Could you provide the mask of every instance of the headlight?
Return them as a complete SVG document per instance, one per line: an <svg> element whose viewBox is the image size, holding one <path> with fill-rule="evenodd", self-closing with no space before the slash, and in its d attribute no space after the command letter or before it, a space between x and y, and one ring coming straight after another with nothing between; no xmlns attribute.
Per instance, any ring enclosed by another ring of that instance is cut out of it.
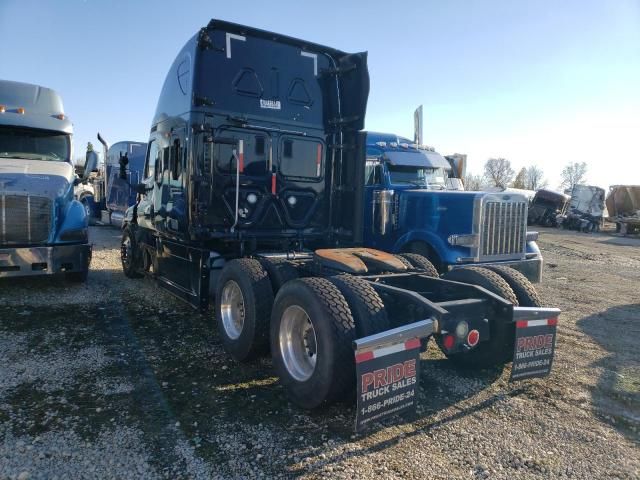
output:
<svg viewBox="0 0 640 480"><path fill-rule="evenodd" d="M539 232L533 231L527 231L526 237L526 241L528 242L533 241L537 241L539 236Z"/></svg>
<svg viewBox="0 0 640 480"><path fill-rule="evenodd" d="M87 241L88 237L88 231L85 227L81 229L68 230L61 233L60 238L61 241Z"/></svg>
<svg viewBox="0 0 640 480"><path fill-rule="evenodd" d="M465 234L463 235L450 235L448 238L448 242L452 245L457 246L474 247L478 246L478 240L479 236L475 234Z"/></svg>

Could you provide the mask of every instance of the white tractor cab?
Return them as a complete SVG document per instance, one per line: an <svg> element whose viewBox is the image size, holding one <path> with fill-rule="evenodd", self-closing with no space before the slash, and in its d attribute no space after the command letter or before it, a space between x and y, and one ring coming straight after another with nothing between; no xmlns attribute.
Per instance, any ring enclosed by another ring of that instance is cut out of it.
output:
<svg viewBox="0 0 640 480"><path fill-rule="evenodd" d="M81 204L73 198L74 185L80 181L75 175L72 163L72 124L64 112L61 98L54 90L31 84L0 80L0 226L0 278L7 277L63 273L71 281L86 281L91 256L86 215ZM96 156L92 156L85 171L90 172L95 168Z"/></svg>

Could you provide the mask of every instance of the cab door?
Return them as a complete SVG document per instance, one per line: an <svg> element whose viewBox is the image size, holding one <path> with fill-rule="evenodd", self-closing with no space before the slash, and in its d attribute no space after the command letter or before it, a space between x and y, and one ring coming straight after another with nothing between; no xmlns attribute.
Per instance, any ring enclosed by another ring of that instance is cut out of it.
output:
<svg viewBox="0 0 640 480"><path fill-rule="evenodd" d="M150 229L155 229L153 220L154 216L154 201L156 182L156 169L161 169L160 152L157 138L153 137L150 141L147 150L141 183L145 185L145 193L141 193L137 208L137 222L140 227Z"/></svg>
<svg viewBox="0 0 640 480"><path fill-rule="evenodd" d="M187 154L185 128L171 130L169 142L165 149L166 169L163 176L164 183L162 187L165 191L163 193L163 220L165 231L175 237L187 236L187 221L188 211L186 194L187 172L186 158Z"/></svg>

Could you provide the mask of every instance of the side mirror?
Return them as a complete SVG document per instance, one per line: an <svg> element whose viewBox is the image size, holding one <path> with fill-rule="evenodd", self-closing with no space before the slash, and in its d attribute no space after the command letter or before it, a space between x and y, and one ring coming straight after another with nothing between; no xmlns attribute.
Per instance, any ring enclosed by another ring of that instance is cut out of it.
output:
<svg viewBox="0 0 640 480"><path fill-rule="evenodd" d="M97 169L98 163L98 158L97 154L93 151L87 151L86 155L86 159L82 179L83 181L87 180L92 172Z"/></svg>
<svg viewBox="0 0 640 480"><path fill-rule="evenodd" d="M123 180L127 180L127 166L129 162L128 156L125 152L125 155L120 154L119 161L119 178Z"/></svg>

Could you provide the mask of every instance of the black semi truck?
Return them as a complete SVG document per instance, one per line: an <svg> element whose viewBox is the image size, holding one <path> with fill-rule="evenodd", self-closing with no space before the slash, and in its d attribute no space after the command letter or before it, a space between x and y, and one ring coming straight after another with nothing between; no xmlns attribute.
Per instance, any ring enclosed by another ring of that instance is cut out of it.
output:
<svg viewBox="0 0 640 480"><path fill-rule="evenodd" d="M517 379L547 374L551 361L558 309L544 308L532 285L520 273L505 267L467 267L448 272L441 278L427 259L416 254L395 255L362 247L366 136L363 130L369 87L366 53L349 54L326 46L214 19L183 46L166 77L151 128L142 183L135 186L140 200L126 212L120 249L124 273L130 278L152 275L165 288L204 312L213 298L215 322L226 350L240 362L270 351L276 371L294 403L308 409L352 395L357 383L359 404L385 390L384 383L414 370L409 361L388 367L388 379L383 358L393 344L403 344L409 349L433 336L447 357L461 365L477 368L504 364L537 346L546 348L547 357L534 365L519 365ZM520 340L519 327L528 325L548 328L545 343ZM384 367L356 378L356 364L373 358ZM382 411L398 399L369 406L361 412ZM375 393L362 391L374 386L380 387ZM412 383L404 377L402 386Z"/></svg>

